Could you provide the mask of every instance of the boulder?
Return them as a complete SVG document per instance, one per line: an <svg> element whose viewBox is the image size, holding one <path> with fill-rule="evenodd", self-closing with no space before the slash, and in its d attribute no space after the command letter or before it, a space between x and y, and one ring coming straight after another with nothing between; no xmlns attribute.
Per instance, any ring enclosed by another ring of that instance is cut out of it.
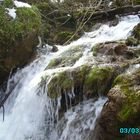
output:
<svg viewBox="0 0 140 140"><path fill-rule="evenodd" d="M136 71L129 74L122 74L117 77L114 82L114 84L111 90L109 91L108 96L108 101L105 106L104 106L100 117L95 130L98 133L103 133L101 134L105 137L101 138L97 133L96 139L101 140L108 139L106 140L111 140L115 138L116 140L118 139L120 140L127 139L131 138L132 139L138 138L138 135L122 135L120 132L120 128L140 128L140 119L139 121L140 113L140 85L140 70L136 70Z"/></svg>
<svg viewBox="0 0 140 140"><path fill-rule="evenodd" d="M14 6L12 0L7 0L1 5L0 6L0 84L1 84L7 79L10 72L13 69L24 66L34 55L36 45L38 44L38 39L37 37L40 31L41 19L40 15L37 8L34 6L30 7L32 8L24 7L18 8ZM15 10L16 17L13 17L8 13L7 8L11 9L14 8Z"/></svg>

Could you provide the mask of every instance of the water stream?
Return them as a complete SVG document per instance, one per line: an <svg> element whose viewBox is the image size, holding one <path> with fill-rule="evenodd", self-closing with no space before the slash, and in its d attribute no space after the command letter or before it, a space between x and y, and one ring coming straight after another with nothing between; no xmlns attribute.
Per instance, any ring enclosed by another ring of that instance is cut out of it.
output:
<svg viewBox="0 0 140 140"><path fill-rule="evenodd" d="M64 117L54 126L54 119L58 117L58 109L60 106L60 97L57 101L57 104L54 105L53 101L46 96L48 95L38 90L42 75L49 75L50 77L55 73L71 69L73 69L89 62L91 57L91 48L97 43L109 41L114 41L127 38L130 34L135 25L137 25L140 21L139 17L133 15L121 18L119 24L115 26L109 27L109 25L103 25L98 29L85 34L79 39L66 46L57 46L59 51L55 53L48 52L45 54L41 54L29 65L22 69L17 71L16 74L9 78L7 88L7 92L12 92L5 104L5 121L3 122L3 117L2 109L0 109L0 140L86 140L89 131L94 129L95 124L98 117L105 102L106 102L106 98L101 97L97 100L93 100L85 101L77 106L72 108L66 112ZM53 69L45 69L51 60L60 56L67 51L77 46L83 47L82 52L82 56L72 66L60 67ZM12 86L12 91L10 90Z"/></svg>

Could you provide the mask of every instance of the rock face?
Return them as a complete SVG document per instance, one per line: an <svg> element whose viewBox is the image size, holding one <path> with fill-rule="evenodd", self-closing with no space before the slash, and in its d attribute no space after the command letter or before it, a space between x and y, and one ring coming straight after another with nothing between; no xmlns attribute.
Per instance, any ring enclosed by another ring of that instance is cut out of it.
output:
<svg viewBox="0 0 140 140"><path fill-rule="evenodd" d="M34 52L35 48L38 43L38 39L37 37L40 29L41 19L40 15L36 7L32 7L30 8L24 7L18 8L14 6L13 2L10 0L9 1L5 1L1 6L0 4L0 84L2 84L2 82L6 80L11 70L18 67L21 67L26 64L29 60L31 58L34 56ZM15 13L16 15L15 19L9 15L6 9L7 8L11 9L13 8L15 9Z"/></svg>
<svg viewBox="0 0 140 140"><path fill-rule="evenodd" d="M140 127L140 123L139 119L140 115L140 101L139 103L140 97L140 70L136 70L136 71L130 74L122 74L120 75L115 79L113 88L109 91L108 96L108 101L104 107L100 118L95 131L99 132L105 137L101 138L99 134L96 138L98 140L110 140L115 138L118 139L126 139L130 138L133 139L137 137L133 135L122 135L120 134L120 130L121 126L123 128L127 127L127 128L131 127L138 128Z"/></svg>

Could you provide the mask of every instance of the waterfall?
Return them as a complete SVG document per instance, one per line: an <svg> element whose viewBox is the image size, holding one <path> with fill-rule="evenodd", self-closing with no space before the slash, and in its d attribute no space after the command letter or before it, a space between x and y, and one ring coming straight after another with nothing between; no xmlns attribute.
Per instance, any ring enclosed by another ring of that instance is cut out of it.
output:
<svg viewBox="0 0 140 140"><path fill-rule="evenodd" d="M108 41L116 41L122 39L126 39L130 35L131 31L140 21L138 16L131 15L129 16L120 18L118 25L111 27L107 24L102 25L99 29L86 33L78 40L73 42L66 46L57 46L59 51L54 53L50 52L45 54L39 54L36 59L29 65L22 69L17 71L13 76L9 78L6 92L11 92L11 95L5 103L5 119L3 123L3 117L2 109L0 109L0 140L85 140L89 130L93 130L97 119L101 111L103 106L107 99L102 97L97 100L93 100L85 101L79 104L75 107L70 108L60 120L58 118L58 110L61 105L60 104L61 97L56 101L52 101L43 90L39 89L39 85L43 76L48 75L49 77L46 83L46 91L47 89L47 83L53 75L62 71L69 70L82 66L84 64L88 63L91 57L91 49L94 45L98 43L102 43ZM60 56L76 46L82 46L82 56L71 66L59 67L51 69L45 69L51 60ZM54 123L57 117L57 124Z"/></svg>

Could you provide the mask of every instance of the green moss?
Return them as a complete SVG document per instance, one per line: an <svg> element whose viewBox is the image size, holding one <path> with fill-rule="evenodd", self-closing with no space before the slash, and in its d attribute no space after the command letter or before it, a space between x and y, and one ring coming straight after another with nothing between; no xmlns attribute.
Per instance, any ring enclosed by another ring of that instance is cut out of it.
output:
<svg viewBox="0 0 140 140"><path fill-rule="evenodd" d="M78 70L73 72L73 74L75 86L80 86L78 85L83 86L85 81L86 77L88 74L91 68L91 67L87 65L82 65L84 66L81 66Z"/></svg>
<svg viewBox="0 0 140 140"><path fill-rule="evenodd" d="M58 97L63 93L71 91L72 87L82 87L84 83L84 81L90 69L90 67L86 65L84 65L79 68L74 70L75 71L67 72L67 71L59 73L53 77L49 84L48 85L48 93L49 97L53 98L57 98ZM84 89L79 89L79 91L82 90Z"/></svg>
<svg viewBox="0 0 140 140"><path fill-rule="evenodd" d="M96 44L98 45L93 46L92 50L93 54L93 56L97 56L99 50L100 44Z"/></svg>
<svg viewBox="0 0 140 140"><path fill-rule="evenodd" d="M135 38L140 39L140 22L134 29L133 33Z"/></svg>
<svg viewBox="0 0 140 140"><path fill-rule="evenodd" d="M61 44L65 43L67 41L72 37L73 33L74 32L66 31L63 31L56 33L56 40L57 42L61 42Z"/></svg>
<svg viewBox="0 0 140 140"><path fill-rule="evenodd" d="M134 119L137 115L137 114L139 111L139 107L137 105L139 104L140 98L140 93L137 92L129 88L131 87L128 86L122 86L120 87L122 92L124 93L122 94L125 94L127 98L124 103L122 107L120 112L118 114L118 118L121 122L125 122L129 120Z"/></svg>
<svg viewBox="0 0 140 140"><path fill-rule="evenodd" d="M37 4L36 5L38 9L39 9L42 14L46 14L50 13L52 9L52 5L49 5L51 4L46 2L42 2Z"/></svg>
<svg viewBox="0 0 140 140"><path fill-rule="evenodd" d="M113 79L114 68L110 67L94 67L89 73L87 77L85 83L86 89L87 91L85 92L89 92L91 94L104 94L107 89L109 88L112 77Z"/></svg>
<svg viewBox="0 0 140 140"><path fill-rule="evenodd" d="M47 68L53 68L59 66L63 67L66 66L71 66L81 57L83 53L82 54L83 47L81 46L76 46L73 48L68 49L70 50L64 51L61 55L61 57L57 58L56 58L52 60L51 61L48 66Z"/></svg>
<svg viewBox="0 0 140 140"><path fill-rule="evenodd" d="M134 2L133 0L134 4L140 4L140 0L134 0Z"/></svg>
<svg viewBox="0 0 140 140"><path fill-rule="evenodd" d="M61 92L66 92L70 91L73 85L73 82L71 78L70 77L69 73L67 72L62 72L53 77L48 85L48 94L50 98L56 98L60 96L61 94Z"/></svg>
<svg viewBox="0 0 140 140"><path fill-rule="evenodd" d="M121 111L118 115L118 117L121 122L123 122L129 119L132 114L134 115L134 113L133 109L129 106L125 105Z"/></svg>
<svg viewBox="0 0 140 140"><path fill-rule="evenodd" d="M11 18L8 14L6 14L5 8L2 6L0 6L0 37L1 35L0 41L0 45L2 46L6 46L6 47L10 46L14 46L15 41L21 40L32 32L39 32L40 27L41 23L41 19L40 15L37 10L36 7L28 8L17 8L16 10L17 16L15 20Z"/></svg>
<svg viewBox="0 0 140 140"><path fill-rule="evenodd" d="M126 45L133 46L137 46L139 43L139 41L133 37L128 37L126 41Z"/></svg>
<svg viewBox="0 0 140 140"><path fill-rule="evenodd" d="M59 33L58 34L59 37L64 39L67 38L67 39L71 37L72 35L72 33L67 31L68 32L65 31L64 33L63 31Z"/></svg>
<svg viewBox="0 0 140 140"><path fill-rule="evenodd" d="M22 31L23 29L25 33L26 34L32 31L39 31L41 23L41 18L37 8L34 6L31 8L27 8L25 7L21 8L17 8L17 12L16 10L17 16L17 22L23 23L21 27L22 27Z"/></svg>
<svg viewBox="0 0 140 140"><path fill-rule="evenodd" d="M3 5L3 6L7 8L11 8L15 5L14 4L12 0L4 0Z"/></svg>
<svg viewBox="0 0 140 140"><path fill-rule="evenodd" d="M131 84L133 79L131 79L133 78L126 75L122 74L122 75L117 76L113 83L113 86L122 84L129 85Z"/></svg>
<svg viewBox="0 0 140 140"><path fill-rule="evenodd" d="M122 107L117 116L118 116L118 120L122 122L125 122L130 121L136 117L137 117L137 115L139 111L140 92L139 91L136 87L139 85L137 85L138 81L139 77L140 79L139 71L136 71L136 72L130 75L131 74L122 75L118 76L115 80L115 82L114 82L117 87L119 87L119 90L124 94L126 98L123 104L122 103Z"/></svg>
<svg viewBox="0 0 140 140"><path fill-rule="evenodd" d="M60 64L62 60L58 58L54 58L56 59L52 59L48 65L47 68L52 68Z"/></svg>

